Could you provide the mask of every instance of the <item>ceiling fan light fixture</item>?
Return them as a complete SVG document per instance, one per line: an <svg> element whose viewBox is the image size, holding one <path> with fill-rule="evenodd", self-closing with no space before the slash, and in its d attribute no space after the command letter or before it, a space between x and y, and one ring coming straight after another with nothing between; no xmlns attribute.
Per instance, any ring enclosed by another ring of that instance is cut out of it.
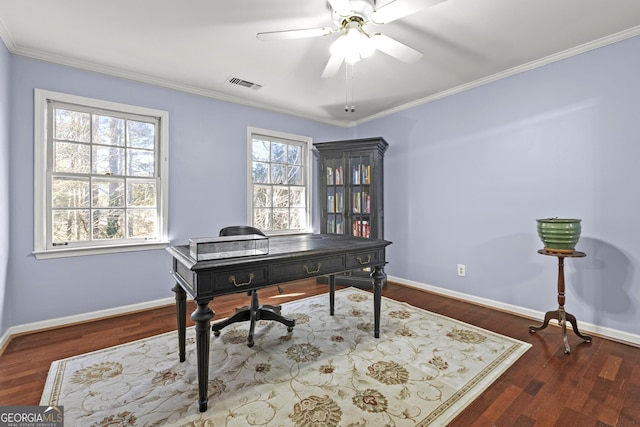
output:
<svg viewBox="0 0 640 427"><path fill-rule="evenodd" d="M315 37L338 33L338 37L330 46L331 55L321 75L322 79L334 76L345 61L349 65L371 56L376 50L408 64L414 63L421 59L423 54L419 51L392 38L379 33L368 33L365 29L370 30L369 24L382 24L397 20L417 11L446 0L326 0L331 7L331 16L336 28L325 27L319 28L296 29L258 33L257 38L263 41Z"/></svg>
<svg viewBox="0 0 640 427"><path fill-rule="evenodd" d="M362 58L366 58L372 55L376 51L376 47L372 40L371 40L369 36L362 32L360 37L358 50Z"/></svg>
<svg viewBox="0 0 640 427"><path fill-rule="evenodd" d="M361 58L360 57L359 53L354 51L349 51L345 57L345 61L350 64L354 64L360 61Z"/></svg>
<svg viewBox="0 0 640 427"><path fill-rule="evenodd" d="M341 56L343 57L346 56L348 50L347 45L346 47L347 42L346 38L342 35L336 39L332 44L330 47L330 52L332 55Z"/></svg>
<svg viewBox="0 0 640 427"><path fill-rule="evenodd" d="M375 52L376 46L366 33L359 27L352 27L346 29L343 35L340 36L331 46L330 51L332 55L337 55L344 58L349 63L355 63L362 59L369 57Z"/></svg>

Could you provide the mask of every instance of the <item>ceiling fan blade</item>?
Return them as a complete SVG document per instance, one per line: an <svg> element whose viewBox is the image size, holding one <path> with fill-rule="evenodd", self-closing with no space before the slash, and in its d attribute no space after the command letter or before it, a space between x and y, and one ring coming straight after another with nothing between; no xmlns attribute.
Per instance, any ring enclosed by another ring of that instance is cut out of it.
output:
<svg viewBox="0 0 640 427"><path fill-rule="evenodd" d="M397 20L421 10L435 5L444 1L445 0L394 0L379 8L371 14L371 21L376 24L383 24Z"/></svg>
<svg viewBox="0 0 640 427"><path fill-rule="evenodd" d="M335 30L329 27L321 27L323 28L300 29L258 33L256 37L262 41L285 40L292 39L316 37L328 35L335 31Z"/></svg>
<svg viewBox="0 0 640 427"><path fill-rule="evenodd" d="M351 14L353 9L352 8L349 0L329 0L329 2L332 8L338 15L343 16L347 16Z"/></svg>
<svg viewBox="0 0 640 427"><path fill-rule="evenodd" d="M326 78L334 76L338 71L344 60L344 55L336 54L332 54L322 74L321 78Z"/></svg>
<svg viewBox="0 0 640 427"><path fill-rule="evenodd" d="M422 53L394 39L379 33L376 33L370 37L377 49L399 60L410 64L418 61L423 55Z"/></svg>

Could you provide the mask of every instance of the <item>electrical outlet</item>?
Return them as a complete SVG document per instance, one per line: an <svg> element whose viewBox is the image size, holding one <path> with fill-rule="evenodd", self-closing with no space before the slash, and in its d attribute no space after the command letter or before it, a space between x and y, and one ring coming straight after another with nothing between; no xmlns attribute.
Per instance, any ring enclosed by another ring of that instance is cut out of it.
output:
<svg viewBox="0 0 640 427"><path fill-rule="evenodd" d="M458 264L457 267L457 272L458 276L460 276L464 277L466 272L465 269L465 265L463 264Z"/></svg>

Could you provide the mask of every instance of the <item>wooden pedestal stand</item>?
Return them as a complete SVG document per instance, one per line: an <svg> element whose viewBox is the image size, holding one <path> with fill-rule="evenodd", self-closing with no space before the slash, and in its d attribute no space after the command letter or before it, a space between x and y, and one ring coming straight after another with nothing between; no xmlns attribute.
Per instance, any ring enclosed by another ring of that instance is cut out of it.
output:
<svg viewBox="0 0 640 427"><path fill-rule="evenodd" d="M565 348L565 353L569 354L571 350L568 342L566 325L567 321L571 323L573 331L576 335L588 343L592 342L592 337L580 333L577 326L577 321L575 317L564 310L565 298L564 263L564 258L573 258L586 257L585 253L577 251L568 253L560 252L554 252L546 249L542 249L537 252L543 255L554 256L558 258L558 279L557 283L558 291L558 302L559 306L557 310L547 312L542 325L529 327L530 332L534 333L547 327L550 320L553 318L557 319L562 328L563 340Z"/></svg>

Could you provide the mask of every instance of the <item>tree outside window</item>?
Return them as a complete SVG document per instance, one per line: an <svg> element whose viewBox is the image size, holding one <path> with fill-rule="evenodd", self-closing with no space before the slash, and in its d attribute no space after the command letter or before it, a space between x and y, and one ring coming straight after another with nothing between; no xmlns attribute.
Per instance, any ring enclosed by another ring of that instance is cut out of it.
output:
<svg viewBox="0 0 640 427"><path fill-rule="evenodd" d="M250 178L251 210L252 225L264 231L279 232L306 232L309 228L309 195L308 184L309 166L308 157L310 139L291 135L274 134L266 131L254 130L249 137L251 174Z"/></svg>
<svg viewBox="0 0 640 427"><path fill-rule="evenodd" d="M166 241L166 158L166 128L162 122L167 119L166 113L147 115L141 114L140 108L118 105L119 109L100 108L101 102L82 98L85 103L71 103L63 93L49 99L45 91L40 91L37 106L46 110L41 142L36 138L37 167L36 172L37 193L43 197L40 203L36 197L36 255L49 251L64 251L71 252L89 248L127 246Z"/></svg>

